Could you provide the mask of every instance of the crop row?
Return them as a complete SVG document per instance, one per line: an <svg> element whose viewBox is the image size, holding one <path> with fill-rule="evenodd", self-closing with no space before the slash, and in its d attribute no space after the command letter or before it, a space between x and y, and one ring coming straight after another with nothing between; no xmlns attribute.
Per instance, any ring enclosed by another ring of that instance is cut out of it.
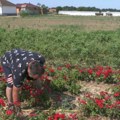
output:
<svg viewBox="0 0 120 120"><path fill-rule="evenodd" d="M88 67L90 66L97 65L110 66L119 68L120 58L119 60L120 54L119 50L120 48L120 40L119 42L120 34L120 30L112 31L102 31L88 32L84 32L79 29L79 27L75 27L69 26L71 27L60 27L50 30L42 30L44 31L36 30L29 30L24 28L14 29L12 30L0 29L0 45L1 43L0 55L3 55L5 51L9 50L13 48L22 48L27 50L36 51L43 54L46 58L48 62L58 64L69 62L73 64L80 64Z"/></svg>

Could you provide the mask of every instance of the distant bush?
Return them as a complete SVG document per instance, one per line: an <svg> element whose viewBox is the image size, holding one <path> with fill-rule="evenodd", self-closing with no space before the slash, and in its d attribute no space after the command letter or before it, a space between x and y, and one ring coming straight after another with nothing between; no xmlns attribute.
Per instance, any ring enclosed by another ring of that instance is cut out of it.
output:
<svg viewBox="0 0 120 120"><path fill-rule="evenodd" d="M20 16L23 17L29 16L31 13L31 12L26 10L22 10L21 12L20 10Z"/></svg>

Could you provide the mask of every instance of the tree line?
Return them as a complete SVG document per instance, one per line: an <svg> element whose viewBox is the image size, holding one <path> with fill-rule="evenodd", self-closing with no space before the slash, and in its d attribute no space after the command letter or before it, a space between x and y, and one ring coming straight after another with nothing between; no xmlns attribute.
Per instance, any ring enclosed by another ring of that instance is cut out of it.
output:
<svg viewBox="0 0 120 120"><path fill-rule="evenodd" d="M67 6L63 6L65 7L58 6L57 8L56 6L57 12L61 10L74 11L107 11L116 12L120 12L120 10L116 9L109 8L103 9L98 8L94 7L81 7Z"/></svg>

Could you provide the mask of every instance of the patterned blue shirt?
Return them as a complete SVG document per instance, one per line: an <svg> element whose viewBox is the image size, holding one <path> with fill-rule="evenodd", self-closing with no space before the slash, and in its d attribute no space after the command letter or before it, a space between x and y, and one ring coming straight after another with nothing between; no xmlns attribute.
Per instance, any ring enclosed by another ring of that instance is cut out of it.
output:
<svg viewBox="0 0 120 120"><path fill-rule="evenodd" d="M37 61L42 65L44 65L45 61L44 57L41 55L35 52L32 52L20 49L13 49L13 50L6 52L2 58L1 59L1 63L3 66L3 70L4 68L4 67L8 67L9 70L10 68L11 73L7 73L7 71L4 71L7 77L10 74L12 74L13 79L13 83L16 87L20 87L22 84L24 80L27 76L27 71L28 63L32 61L32 60L36 60Z"/></svg>

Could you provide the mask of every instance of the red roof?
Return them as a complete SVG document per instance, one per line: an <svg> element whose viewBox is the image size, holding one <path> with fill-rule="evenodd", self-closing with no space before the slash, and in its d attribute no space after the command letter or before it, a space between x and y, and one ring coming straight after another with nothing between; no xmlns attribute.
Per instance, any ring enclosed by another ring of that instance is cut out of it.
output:
<svg viewBox="0 0 120 120"><path fill-rule="evenodd" d="M22 4L16 4L16 7L21 7L19 8L28 7L39 7L30 3L24 3Z"/></svg>

